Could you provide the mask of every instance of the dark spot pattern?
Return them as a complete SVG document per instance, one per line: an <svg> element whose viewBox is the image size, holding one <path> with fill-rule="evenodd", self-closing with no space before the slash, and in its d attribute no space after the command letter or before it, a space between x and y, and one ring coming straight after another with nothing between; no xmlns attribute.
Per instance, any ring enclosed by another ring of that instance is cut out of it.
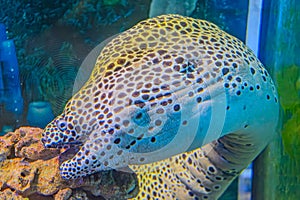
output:
<svg viewBox="0 0 300 200"><path fill-rule="evenodd" d="M141 22L125 32L121 33L104 47L99 57L89 80L80 91L69 100L62 114L55 119L45 128L42 141L46 147L65 148L77 145L80 149L75 157L63 163L60 168L63 179L72 179L88 175L96 171L127 165L131 163L136 164L150 163L155 160L155 156L149 157L139 154L133 155L129 152L138 151L139 146L150 149L160 148L168 143L152 133L165 127L172 129L182 126L189 130L190 121L188 117L172 126L173 122L165 125L172 115L184 113L187 104L191 104L197 108L214 99L216 94L227 94L224 108L227 114L238 112L240 117L244 113L251 111L251 101L246 100L256 96L262 97L260 101L267 106L274 104L278 105L278 97L270 76L259 61L247 47L239 40L221 30L215 25L206 21L175 15L165 15ZM229 168L233 156L229 152L239 149L245 150L252 147L256 141L248 141L244 142L242 137L237 139L231 136L220 138L214 141L209 141L215 148L217 159L224 161L225 165L215 166L211 161L214 157L208 157L205 146L201 149L197 149L172 157L166 155L167 160L150 164L138 166L131 166L139 176L140 192L136 199L216 199L216 195L240 172L234 166ZM244 121L240 125L241 129L245 131L252 128L252 124ZM123 138L124 133L128 136Z"/></svg>

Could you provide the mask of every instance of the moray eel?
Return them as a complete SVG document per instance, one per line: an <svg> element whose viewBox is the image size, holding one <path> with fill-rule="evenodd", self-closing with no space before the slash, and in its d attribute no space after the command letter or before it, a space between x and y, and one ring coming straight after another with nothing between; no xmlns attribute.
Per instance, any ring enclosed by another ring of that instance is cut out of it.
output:
<svg viewBox="0 0 300 200"><path fill-rule="evenodd" d="M279 113L279 104L275 87L269 74L249 48L236 38L223 31L213 24L206 21L177 15L163 15L143 21L112 39L102 50L98 57L90 77L80 90L68 101L63 112L47 125L43 133L42 141L47 148L61 148L67 146L80 146L80 149L73 158L62 163L60 168L62 177L66 179L72 179L88 175L101 170L118 169L129 166L137 173L140 181L140 192L137 199L200 199L217 198L225 189L232 180L243 169L263 150L276 131Z"/></svg>

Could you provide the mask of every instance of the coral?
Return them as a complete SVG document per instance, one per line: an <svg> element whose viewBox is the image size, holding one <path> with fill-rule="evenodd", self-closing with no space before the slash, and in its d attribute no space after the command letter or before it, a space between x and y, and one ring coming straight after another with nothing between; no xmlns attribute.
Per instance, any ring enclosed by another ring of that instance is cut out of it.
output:
<svg viewBox="0 0 300 200"><path fill-rule="evenodd" d="M68 152L73 150L66 151L55 149L45 149L40 141L42 130L38 128L22 127L13 132L8 133L0 138L0 199L11 199L18 200L31 199L29 200L42 199L69 200L80 199L103 199L107 198L112 199L132 198L138 193L137 180L135 174L115 171L106 171L94 174L88 177L83 178L71 181L65 181L60 177L59 166L63 159L68 156Z"/></svg>

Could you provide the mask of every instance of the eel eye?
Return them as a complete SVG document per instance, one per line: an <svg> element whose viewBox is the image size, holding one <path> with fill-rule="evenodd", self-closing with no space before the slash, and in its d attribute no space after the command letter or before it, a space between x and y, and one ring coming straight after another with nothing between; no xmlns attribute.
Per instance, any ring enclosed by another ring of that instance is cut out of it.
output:
<svg viewBox="0 0 300 200"><path fill-rule="evenodd" d="M132 118L133 122L139 126L143 126L141 127L147 126L150 122L151 120L149 115L145 109L140 109L138 110L134 113L134 114Z"/></svg>
<svg viewBox="0 0 300 200"><path fill-rule="evenodd" d="M61 131L65 131L67 127L67 122L63 120L58 120L57 122L57 126L60 130Z"/></svg>

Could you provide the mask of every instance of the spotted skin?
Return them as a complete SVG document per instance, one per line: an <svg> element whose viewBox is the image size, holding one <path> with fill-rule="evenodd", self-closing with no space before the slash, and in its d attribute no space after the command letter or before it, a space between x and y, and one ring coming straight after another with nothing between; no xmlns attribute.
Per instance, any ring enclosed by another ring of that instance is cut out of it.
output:
<svg viewBox="0 0 300 200"><path fill-rule="evenodd" d="M157 199L155 195L161 195L160 199L186 199L213 198L221 193L235 176L252 161L267 144L276 130L279 110L277 93L270 76L249 48L236 38L221 30L215 25L206 21L177 15L165 15L143 21L130 29L120 34L105 46L98 58L91 76L84 86L68 102L62 114L55 119L45 128L42 141L46 147L59 147L81 145L79 152L71 159L62 163L60 170L63 178L72 179L88 175L100 170L117 169L130 165L139 176L141 191L137 199Z"/></svg>
<svg viewBox="0 0 300 200"><path fill-rule="evenodd" d="M130 168L138 175L139 185L139 195L131 200L141 200L148 199L155 200L160 199L175 200L195 200L206 199L213 200L218 199L230 184L255 157L261 149L254 146L251 149L245 140L243 145L241 142L244 138L234 134L230 134L215 141L195 150L177 155L165 160L145 165L131 165ZM226 148L229 146L233 148L230 150Z"/></svg>

